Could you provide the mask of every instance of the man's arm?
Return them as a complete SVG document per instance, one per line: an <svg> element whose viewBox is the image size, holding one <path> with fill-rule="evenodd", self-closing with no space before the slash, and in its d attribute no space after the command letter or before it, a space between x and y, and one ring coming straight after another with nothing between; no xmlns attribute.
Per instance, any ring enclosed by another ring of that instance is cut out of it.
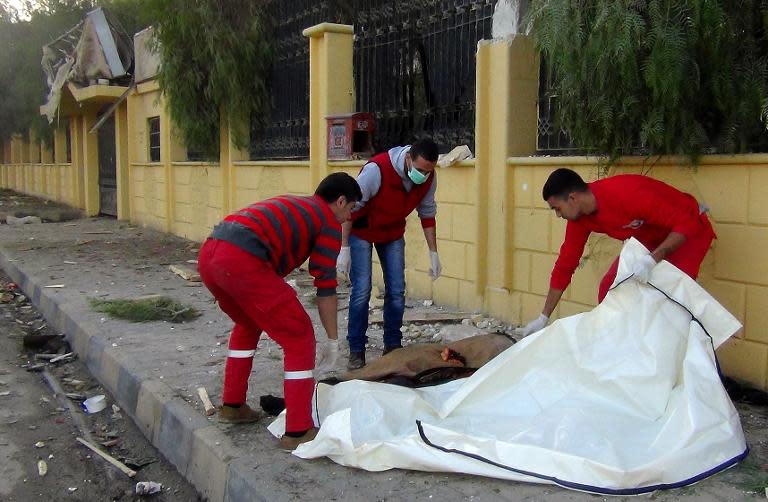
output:
<svg viewBox="0 0 768 502"><path fill-rule="evenodd" d="M549 318L555 309L559 302L564 292L564 290L557 289L550 287L547 295L542 313L545 317Z"/></svg>
<svg viewBox="0 0 768 502"><path fill-rule="evenodd" d="M351 232L352 225L352 221L347 221L341 224L342 233L341 244L342 247L349 247L349 236Z"/></svg>
<svg viewBox="0 0 768 502"><path fill-rule="evenodd" d="M677 249L686 241L686 237L681 233L672 231L665 239L651 254L655 261L658 262L666 258L666 257Z"/></svg>
<svg viewBox="0 0 768 502"><path fill-rule="evenodd" d="M424 236L428 246L430 252L437 252L436 229L435 225L430 227L423 228Z"/></svg>
<svg viewBox="0 0 768 502"><path fill-rule="evenodd" d="M337 317L338 308L337 303L337 295L334 294L330 296L318 296L316 300L318 311L322 325L326 332L328 339L333 340L338 340Z"/></svg>

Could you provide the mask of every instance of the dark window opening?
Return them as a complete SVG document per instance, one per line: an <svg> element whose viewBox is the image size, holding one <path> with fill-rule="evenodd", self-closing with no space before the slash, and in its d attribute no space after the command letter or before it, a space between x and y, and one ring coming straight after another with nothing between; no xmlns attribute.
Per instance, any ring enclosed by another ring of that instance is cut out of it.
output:
<svg viewBox="0 0 768 502"><path fill-rule="evenodd" d="M152 117L148 119L149 143L149 158L150 162L160 162L161 158L160 124L160 117Z"/></svg>
<svg viewBox="0 0 768 502"><path fill-rule="evenodd" d="M71 131L69 122L68 122L65 129L66 153L66 163L72 163L72 150Z"/></svg>

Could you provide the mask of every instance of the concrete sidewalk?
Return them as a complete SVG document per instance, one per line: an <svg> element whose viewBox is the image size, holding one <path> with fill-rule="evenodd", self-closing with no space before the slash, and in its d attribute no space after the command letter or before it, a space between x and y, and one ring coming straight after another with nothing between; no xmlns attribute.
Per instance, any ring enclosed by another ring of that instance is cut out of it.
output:
<svg viewBox="0 0 768 502"><path fill-rule="evenodd" d="M231 322L221 313L204 287L184 280L167 270L169 265L196 258L197 244L155 231L133 227L111 219L94 218L69 222L0 227L0 264L58 331L65 333L73 348L153 443L204 496L213 501L290 500L592 500L596 497L545 485L532 485L461 475L393 470L375 473L340 466L328 460L305 461L277 449L277 441L265 430L271 419L247 426L224 426L205 416L195 390L204 385L216 405L220 400L223 367ZM135 323L113 320L90 309L89 298L110 299L160 293L193 306L204 314L193 322L176 325L162 322ZM267 336L262 337L254 363L248 401L257 407L260 394L282 395L282 352ZM656 500L698 499L741 500L754 496L738 484L744 476L735 468L690 488L654 494ZM300 286L298 295L307 305L320 336L325 336L312 306L313 288ZM305 274L292 276L300 285L310 282ZM344 310L340 311L340 334L345 332ZM764 429L764 413L757 428Z"/></svg>

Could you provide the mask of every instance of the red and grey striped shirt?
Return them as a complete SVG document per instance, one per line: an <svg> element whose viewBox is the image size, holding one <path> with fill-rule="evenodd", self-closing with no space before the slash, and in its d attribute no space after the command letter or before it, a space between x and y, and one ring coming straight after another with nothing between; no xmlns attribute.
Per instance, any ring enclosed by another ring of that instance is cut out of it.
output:
<svg viewBox="0 0 768 502"><path fill-rule="evenodd" d="M297 268L309 258L309 272L313 277L318 296L330 296L336 294L336 262L341 246L341 228L327 202L318 196L297 196L285 195L258 202L228 216L214 228L211 238L227 241L262 259L268 261L279 275L284 277Z"/></svg>

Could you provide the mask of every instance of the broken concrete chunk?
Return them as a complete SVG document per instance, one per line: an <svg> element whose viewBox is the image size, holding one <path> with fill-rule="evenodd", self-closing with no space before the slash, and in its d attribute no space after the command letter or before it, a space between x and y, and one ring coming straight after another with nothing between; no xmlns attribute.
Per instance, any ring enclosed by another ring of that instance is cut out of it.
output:
<svg viewBox="0 0 768 502"><path fill-rule="evenodd" d="M36 216L27 216L18 218L9 214L6 218L6 224L10 225L38 224L42 222L41 218Z"/></svg>
<svg viewBox="0 0 768 502"><path fill-rule="evenodd" d="M197 282L201 282L201 277L197 271L185 265L170 265L169 268L170 271L188 281Z"/></svg>

